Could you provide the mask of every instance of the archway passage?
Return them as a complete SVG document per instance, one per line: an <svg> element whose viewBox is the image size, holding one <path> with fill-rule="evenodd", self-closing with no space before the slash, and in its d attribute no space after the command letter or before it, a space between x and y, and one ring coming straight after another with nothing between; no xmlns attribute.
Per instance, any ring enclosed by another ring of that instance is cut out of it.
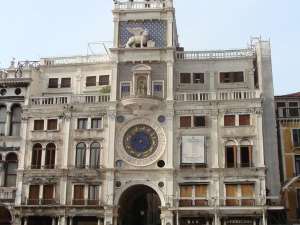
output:
<svg viewBox="0 0 300 225"><path fill-rule="evenodd" d="M118 225L134 225L132 224L141 225L161 225L160 214L160 210L161 202L159 197L157 193L151 188L147 186L143 185L137 185L129 188L123 193L120 199L119 204L119 212Z"/></svg>
<svg viewBox="0 0 300 225"><path fill-rule="evenodd" d="M10 213L6 208L2 207L0 207L0 225L11 225L11 217Z"/></svg>

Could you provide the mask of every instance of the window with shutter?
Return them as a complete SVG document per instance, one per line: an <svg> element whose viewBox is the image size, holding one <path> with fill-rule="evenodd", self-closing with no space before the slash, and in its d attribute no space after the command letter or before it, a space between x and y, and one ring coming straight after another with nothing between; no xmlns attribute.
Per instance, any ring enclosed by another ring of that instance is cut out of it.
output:
<svg viewBox="0 0 300 225"><path fill-rule="evenodd" d="M205 127L206 125L206 117L204 116L194 116L194 127Z"/></svg>
<svg viewBox="0 0 300 225"><path fill-rule="evenodd" d="M191 126L191 116L181 116L180 119L180 128L190 128Z"/></svg>
<svg viewBox="0 0 300 225"><path fill-rule="evenodd" d="M190 84L191 82L191 74L189 73L180 73L180 83L183 84Z"/></svg>
<svg viewBox="0 0 300 225"><path fill-rule="evenodd" d="M249 126L250 124L250 115L248 114L246 115L239 115L239 126Z"/></svg>
<svg viewBox="0 0 300 225"><path fill-rule="evenodd" d="M181 185L180 188L180 200L179 204L182 208L183 207L193 206L193 199L192 201L193 193L193 186L191 185Z"/></svg>
<svg viewBox="0 0 300 225"><path fill-rule="evenodd" d="M91 121L91 129L98 129L102 128L102 118L92 118Z"/></svg>
<svg viewBox="0 0 300 225"><path fill-rule="evenodd" d="M105 85L109 85L109 75L102 75L100 76L99 77L99 85L101 86Z"/></svg>
<svg viewBox="0 0 300 225"><path fill-rule="evenodd" d="M44 130L44 120L34 120L34 130L38 131L39 130Z"/></svg>
<svg viewBox="0 0 300 225"><path fill-rule="evenodd" d="M41 163L42 149L42 145L38 143L33 146L32 154L31 165L32 170L33 169L41 169Z"/></svg>
<svg viewBox="0 0 300 225"><path fill-rule="evenodd" d="M88 118L79 118L77 124L77 128L80 129L87 129Z"/></svg>
<svg viewBox="0 0 300 225"><path fill-rule="evenodd" d="M236 166L237 159L236 150L236 146L226 146L225 151L226 164L226 168L235 168Z"/></svg>
<svg viewBox="0 0 300 225"><path fill-rule="evenodd" d="M71 86L71 78L62 78L61 81L61 88L70 88Z"/></svg>
<svg viewBox="0 0 300 225"><path fill-rule="evenodd" d="M90 76L86 77L86 87L95 86L96 86L96 76Z"/></svg>
<svg viewBox="0 0 300 225"><path fill-rule="evenodd" d="M57 121L58 123L57 119L48 119L47 122L47 130L57 130Z"/></svg>
<svg viewBox="0 0 300 225"><path fill-rule="evenodd" d="M195 206L206 206L208 205L207 196L207 184L198 184L194 186L195 188Z"/></svg>
<svg viewBox="0 0 300 225"><path fill-rule="evenodd" d="M99 203L99 186L97 185L90 185L89 187L88 202L89 205L98 205Z"/></svg>
<svg viewBox="0 0 300 225"><path fill-rule="evenodd" d="M38 185L30 185L29 189L28 204L29 205L38 205L39 203L39 194L40 186Z"/></svg>
<svg viewBox="0 0 300 225"><path fill-rule="evenodd" d="M48 169L54 169L55 167L55 154L56 148L55 144L51 143L49 143L49 145L48 143L46 147L45 162L45 168Z"/></svg>
<svg viewBox="0 0 300 225"><path fill-rule="evenodd" d="M49 204L53 204L54 202L54 185L52 184L48 184L50 185L44 185L43 190L43 204L47 205Z"/></svg>
<svg viewBox="0 0 300 225"><path fill-rule="evenodd" d="M9 153L6 157L6 167L5 178L5 182L4 186L7 187L16 187L17 170L18 166L18 162L17 155L14 153Z"/></svg>
<svg viewBox="0 0 300 225"><path fill-rule="evenodd" d="M5 134L6 116L7 118L6 108L5 106L1 106L0 109L0 136L4 136Z"/></svg>
<svg viewBox="0 0 300 225"><path fill-rule="evenodd" d="M84 205L84 187L86 186L82 185L74 185L73 201L73 204L76 205Z"/></svg>
<svg viewBox="0 0 300 225"><path fill-rule="evenodd" d="M58 78L49 78L48 88L58 88Z"/></svg>
<svg viewBox="0 0 300 225"><path fill-rule="evenodd" d="M194 73L193 76L193 83L196 84L203 84L204 82L204 73Z"/></svg>
<svg viewBox="0 0 300 225"><path fill-rule="evenodd" d="M293 145L296 147L300 147L300 129L293 129Z"/></svg>
<svg viewBox="0 0 300 225"><path fill-rule="evenodd" d="M242 206L254 206L255 202L254 197L254 185L252 184L243 184L239 185L241 186L241 191L242 199L241 204L242 202Z"/></svg>
<svg viewBox="0 0 300 225"><path fill-rule="evenodd" d="M238 198L238 185L234 184L226 184L226 206L238 206L239 204L239 202L237 198Z"/></svg>
<svg viewBox="0 0 300 225"><path fill-rule="evenodd" d="M224 126L235 126L235 115L225 115L224 118Z"/></svg>
<svg viewBox="0 0 300 225"><path fill-rule="evenodd" d="M240 159L241 167L251 167L252 165L252 146L241 146L240 149Z"/></svg>

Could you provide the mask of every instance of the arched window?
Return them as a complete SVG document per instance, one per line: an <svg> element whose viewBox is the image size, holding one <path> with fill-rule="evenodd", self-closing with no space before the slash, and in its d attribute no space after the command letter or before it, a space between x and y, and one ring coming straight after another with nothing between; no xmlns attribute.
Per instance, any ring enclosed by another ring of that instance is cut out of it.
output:
<svg viewBox="0 0 300 225"><path fill-rule="evenodd" d="M55 155L56 147L54 143L49 143L49 145L48 143L46 147L45 162L45 168L48 169L54 169L55 167Z"/></svg>
<svg viewBox="0 0 300 225"><path fill-rule="evenodd" d="M17 155L15 153L11 153L6 156L6 162L7 164L5 178L5 186L8 187L14 187L16 186L17 170L18 166L18 162Z"/></svg>
<svg viewBox="0 0 300 225"><path fill-rule="evenodd" d="M41 163L42 149L42 145L38 143L33 146L32 154L31 167L33 169L41 169Z"/></svg>
<svg viewBox="0 0 300 225"><path fill-rule="evenodd" d="M10 212L5 208L6 207L0 206L0 224L4 224L3 225L7 224L11 224L11 216Z"/></svg>
<svg viewBox="0 0 300 225"><path fill-rule="evenodd" d="M86 145L83 143L79 143L78 145L77 143L76 150L76 160L75 164L76 168L85 168L86 151Z"/></svg>
<svg viewBox="0 0 300 225"><path fill-rule="evenodd" d="M12 107L11 119L11 123L10 136L20 136L21 122L21 114L22 110L21 107L16 105Z"/></svg>
<svg viewBox="0 0 300 225"><path fill-rule="evenodd" d="M6 120L6 107L4 106L0 106L0 136L5 136L5 132Z"/></svg>
<svg viewBox="0 0 300 225"><path fill-rule="evenodd" d="M95 168L99 168L100 162L99 164L100 160L100 144L97 142L95 142L91 144L90 149L90 168L97 169Z"/></svg>

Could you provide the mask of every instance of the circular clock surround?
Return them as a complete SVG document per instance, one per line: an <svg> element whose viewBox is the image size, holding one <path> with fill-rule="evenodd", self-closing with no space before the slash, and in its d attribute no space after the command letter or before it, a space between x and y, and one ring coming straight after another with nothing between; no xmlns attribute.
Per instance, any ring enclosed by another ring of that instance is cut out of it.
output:
<svg viewBox="0 0 300 225"><path fill-rule="evenodd" d="M166 147L166 137L163 128L156 123L146 119L137 119L128 122L120 131L118 138L119 153L122 159L128 163L134 166L147 166L154 163L160 158L164 151Z"/></svg>
<svg viewBox="0 0 300 225"><path fill-rule="evenodd" d="M147 125L143 124L138 124L128 129L123 138L123 146L126 152L133 157L140 159L143 159L148 157L154 153L157 148L158 144L158 137L156 131L151 127Z"/></svg>

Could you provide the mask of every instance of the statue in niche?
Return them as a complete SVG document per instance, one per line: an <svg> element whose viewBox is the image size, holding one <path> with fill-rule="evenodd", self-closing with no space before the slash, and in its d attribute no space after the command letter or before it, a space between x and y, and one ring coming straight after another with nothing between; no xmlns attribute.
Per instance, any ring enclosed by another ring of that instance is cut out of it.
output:
<svg viewBox="0 0 300 225"><path fill-rule="evenodd" d="M142 78L138 80L137 85L137 95L140 96L146 96L147 94L147 87L146 80L143 78Z"/></svg>
<svg viewBox="0 0 300 225"><path fill-rule="evenodd" d="M140 27L136 27L138 28L127 28L127 29L133 36L129 38L129 39L126 44L126 48L134 48L141 47L139 48L148 47L147 44L149 40L149 32L146 30Z"/></svg>

